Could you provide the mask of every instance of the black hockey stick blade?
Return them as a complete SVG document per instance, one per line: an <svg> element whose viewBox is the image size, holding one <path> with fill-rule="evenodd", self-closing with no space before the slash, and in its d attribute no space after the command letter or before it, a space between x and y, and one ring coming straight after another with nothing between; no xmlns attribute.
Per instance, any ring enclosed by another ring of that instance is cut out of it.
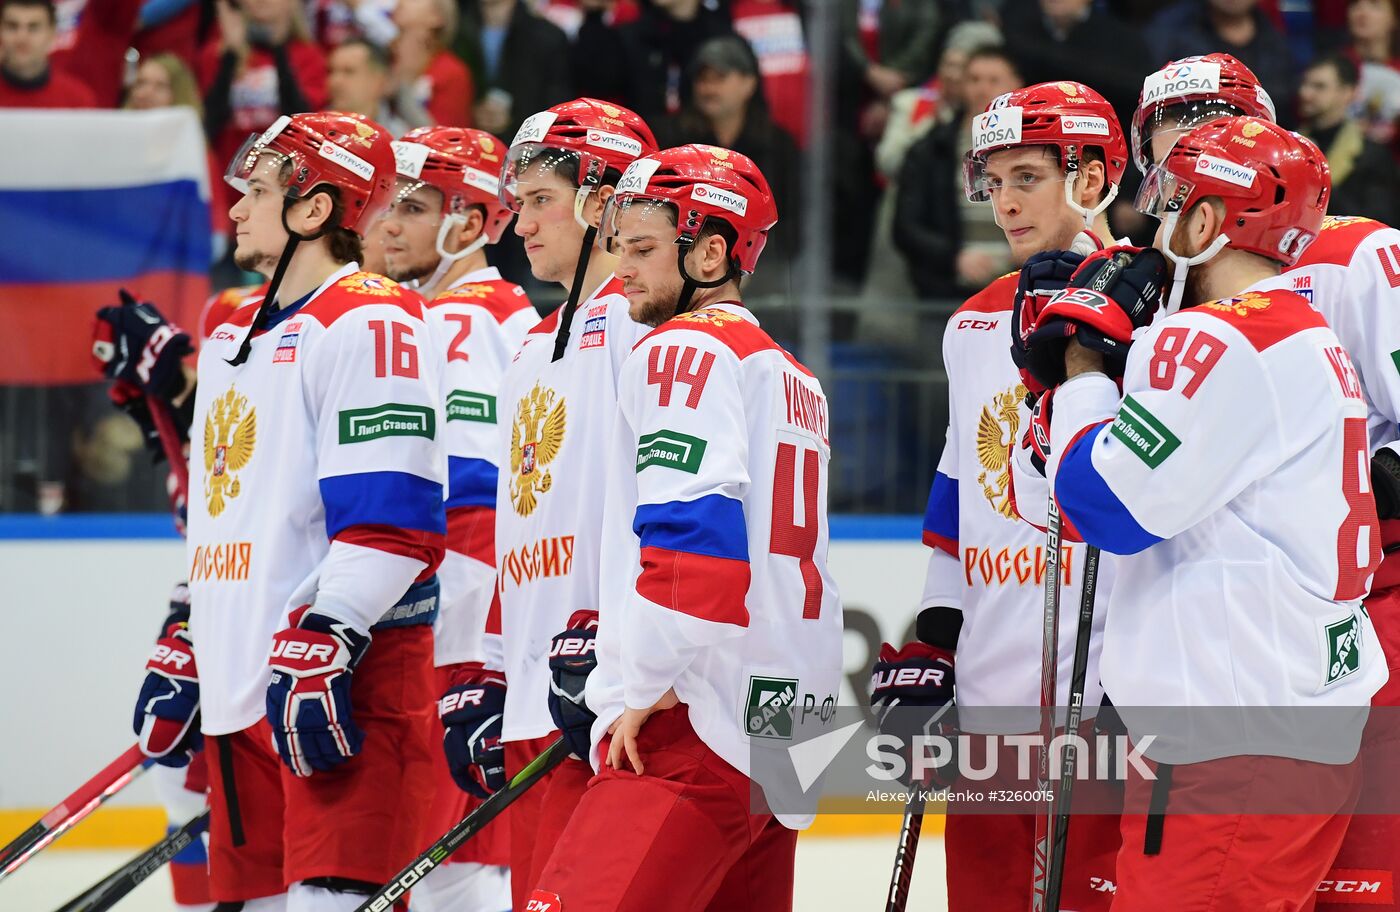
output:
<svg viewBox="0 0 1400 912"><path fill-rule="evenodd" d="M538 755L508 783L450 829L357 908L356 912L387 912L427 874L438 867L460 847L520 796L568 757L570 751L561 737Z"/></svg>
<svg viewBox="0 0 1400 912"><path fill-rule="evenodd" d="M201 836L208 827L210 812L205 810L147 850L129 861L81 894L59 908L54 912L106 912L148 878Z"/></svg>
<svg viewBox="0 0 1400 912"><path fill-rule="evenodd" d="M906 806L886 904L886 912L904 912L908 901L913 869L921 833L925 807L925 790L916 784L912 791Z"/></svg>

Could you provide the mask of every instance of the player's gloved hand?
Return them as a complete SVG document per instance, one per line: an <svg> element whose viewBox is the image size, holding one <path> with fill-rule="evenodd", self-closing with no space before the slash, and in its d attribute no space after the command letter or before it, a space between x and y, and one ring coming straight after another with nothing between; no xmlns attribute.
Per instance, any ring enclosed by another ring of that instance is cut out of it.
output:
<svg viewBox="0 0 1400 912"><path fill-rule="evenodd" d="M194 351L190 336L165 318L152 303L138 301L127 290L121 289L121 304L98 309L93 331L92 356L99 370L108 378L127 382L165 401L172 399L184 389L185 380L181 367L182 358Z"/></svg>
<svg viewBox="0 0 1400 912"><path fill-rule="evenodd" d="M1031 394L1038 394L1046 389L1028 371L1029 355L1027 338L1036 325L1040 314L1053 294L1064 289L1075 271L1085 259L1082 254L1070 251L1045 251L1033 255L1026 260L1019 273L1018 284L1011 315L1011 353L1013 361L1021 371L1023 381Z"/></svg>
<svg viewBox="0 0 1400 912"><path fill-rule="evenodd" d="M871 704L876 714L881 734L894 734L905 745L906 769L901 781L908 785L933 781L946 785L955 777L955 766L950 763L936 769L928 769L923 776L915 777L909 747L915 747L914 739L923 735L935 735L951 730L951 706L955 691L954 655L952 651L922 642L912 642L896 650L890 643L883 643L871 677Z"/></svg>
<svg viewBox="0 0 1400 912"><path fill-rule="evenodd" d="M596 716L587 706L584 693L587 678L596 666L595 639L599 613L589 610L577 610L570 618L567 629L554 637L552 641L549 662L552 677L549 698L550 714L574 756L589 763L591 747L591 730Z"/></svg>
<svg viewBox="0 0 1400 912"><path fill-rule="evenodd" d="M1121 246L1102 250L1087 258L1073 276L1067 288L1051 297L1026 340L1027 369L1042 386L1052 389L1066 380L1065 351L1071 336L1086 348L1103 353L1106 373L1115 378L1122 376L1134 330L1149 324L1161 303L1162 290L1170 278L1165 256L1157 249Z"/></svg>
<svg viewBox="0 0 1400 912"><path fill-rule="evenodd" d="M1375 498L1378 518L1382 520L1389 520L1400 518L1400 455L1388 447L1383 447L1375 452L1371 461L1372 486Z"/></svg>
<svg viewBox="0 0 1400 912"><path fill-rule="evenodd" d="M1032 408L1032 414L1021 445L1028 448L1032 465L1041 476L1045 476L1047 463L1051 453L1050 436L1054 389L1046 391L1037 398Z"/></svg>
<svg viewBox="0 0 1400 912"><path fill-rule="evenodd" d="M481 662L459 663L449 670L450 686L439 701L439 717L445 729L443 743L449 772L460 789L483 800L506 785L504 746L501 740L506 681L503 673L487 670Z"/></svg>
<svg viewBox="0 0 1400 912"><path fill-rule="evenodd" d="M185 767L203 743L198 724L200 699L197 668L188 629L188 606L186 601L183 616L175 611L146 664L147 673L137 700L133 726L143 753L165 766Z"/></svg>
<svg viewBox="0 0 1400 912"><path fill-rule="evenodd" d="M351 716L351 685L353 670L369 647L372 637L343 622L303 606L290 614L291 627L274 635L269 663L273 672L266 696L267 717L281 759L296 776L309 777L313 772L329 770L357 754L365 736Z"/></svg>

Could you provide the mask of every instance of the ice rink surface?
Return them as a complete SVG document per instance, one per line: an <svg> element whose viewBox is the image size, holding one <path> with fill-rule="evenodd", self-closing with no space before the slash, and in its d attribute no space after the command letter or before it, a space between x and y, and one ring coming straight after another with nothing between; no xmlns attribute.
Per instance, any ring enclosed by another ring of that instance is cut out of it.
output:
<svg viewBox="0 0 1400 912"><path fill-rule="evenodd" d="M844 912L882 912L894 854L896 835L872 837L811 838L798 841L794 910L828 910ZM136 852L118 851L48 851L0 884L0 910L7 912L50 912L110 872ZM921 842L908 909L912 912L941 912L947 908L943 887L943 854L940 837L930 836ZM167 874L162 870L117 905L116 912L175 912Z"/></svg>

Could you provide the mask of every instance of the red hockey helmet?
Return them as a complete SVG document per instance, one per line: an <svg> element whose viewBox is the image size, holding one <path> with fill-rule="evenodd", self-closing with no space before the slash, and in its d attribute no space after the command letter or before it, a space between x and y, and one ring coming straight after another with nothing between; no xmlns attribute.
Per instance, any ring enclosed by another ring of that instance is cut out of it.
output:
<svg viewBox="0 0 1400 912"><path fill-rule="evenodd" d="M472 204L485 207L484 237L493 245L500 239L514 214L500 202L499 176L508 150L504 143L489 133L471 128L445 127L423 127L411 131L393 145L401 185L400 196L428 185L443 194L442 217L461 216Z"/></svg>
<svg viewBox="0 0 1400 912"><path fill-rule="evenodd" d="M1066 184L1066 201L1088 219L1103 211L1115 196L1127 164L1127 153L1124 135L1113 108L1102 95L1081 83L1062 81L1043 83L1004 94L993 100L985 112L973 119L972 146L964 161L965 192L971 201L990 201L992 188L986 174L987 157L993 152L1017 147L1054 146L1069 177L1076 174L1083 158L1082 149L1095 147L1102 150L1110 191L1095 210L1085 210L1074 201L1070 184Z"/></svg>
<svg viewBox="0 0 1400 912"><path fill-rule="evenodd" d="M632 163L619 181L616 192L608 201L601 220L600 237L609 250L618 234L621 216L629 212L673 220L677 243L692 244L710 218L727 223L737 235L730 257L733 268L743 275L752 274L767 240L768 233L777 220L777 209L769 183L751 159L737 152L708 145L692 144L652 153Z"/></svg>
<svg viewBox="0 0 1400 912"><path fill-rule="evenodd" d="M1226 209L1221 235L1228 237L1222 246L1248 251L1291 267L1320 230L1331 190L1330 173L1324 154L1309 140L1262 118L1231 117L1214 120L1182 135L1162 162L1151 169L1140 190L1137 208L1144 213L1163 220L1185 213L1198 200L1216 196Z"/></svg>
<svg viewBox="0 0 1400 912"><path fill-rule="evenodd" d="M658 150L652 131L637 114L620 106L590 98L580 98L532 115L523 122L512 141L501 177L501 202L514 211L519 211L516 189L520 176L535 162L545 162L552 170L569 161L577 174L570 177L575 186L591 189L601 183L606 169L624 170L639 157Z"/></svg>
<svg viewBox="0 0 1400 912"><path fill-rule="evenodd" d="M1223 52L1174 60L1145 78L1131 127L1131 150L1139 170L1145 174L1153 160L1151 149L1152 135L1163 130L1184 132L1218 117L1237 115L1255 117L1273 122L1277 120L1273 102L1253 72L1235 57Z"/></svg>
<svg viewBox="0 0 1400 912"><path fill-rule="evenodd" d="M278 156L286 197L302 200L317 186L329 185L337 189L344 207L339 225L362 235L370 224L394 198L395 164L391 133L377 123L361 115L327 112L280 116L264 133L250 135L228 166L224 179L239 192L246 192L248 179L263 156Z"/></svg>

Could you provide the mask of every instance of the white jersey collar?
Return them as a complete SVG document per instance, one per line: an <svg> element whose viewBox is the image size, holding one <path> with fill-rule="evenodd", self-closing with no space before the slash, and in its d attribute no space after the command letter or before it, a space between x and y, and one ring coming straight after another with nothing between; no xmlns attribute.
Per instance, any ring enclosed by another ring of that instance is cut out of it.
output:
<svg viewBox="0 0 1400 912"><path fill-rule="evenodd" d="M467 273L447 287L444 291L456 288L466 284L501 280L501 275L496 267L488 266L483 268Z"/></svg>

